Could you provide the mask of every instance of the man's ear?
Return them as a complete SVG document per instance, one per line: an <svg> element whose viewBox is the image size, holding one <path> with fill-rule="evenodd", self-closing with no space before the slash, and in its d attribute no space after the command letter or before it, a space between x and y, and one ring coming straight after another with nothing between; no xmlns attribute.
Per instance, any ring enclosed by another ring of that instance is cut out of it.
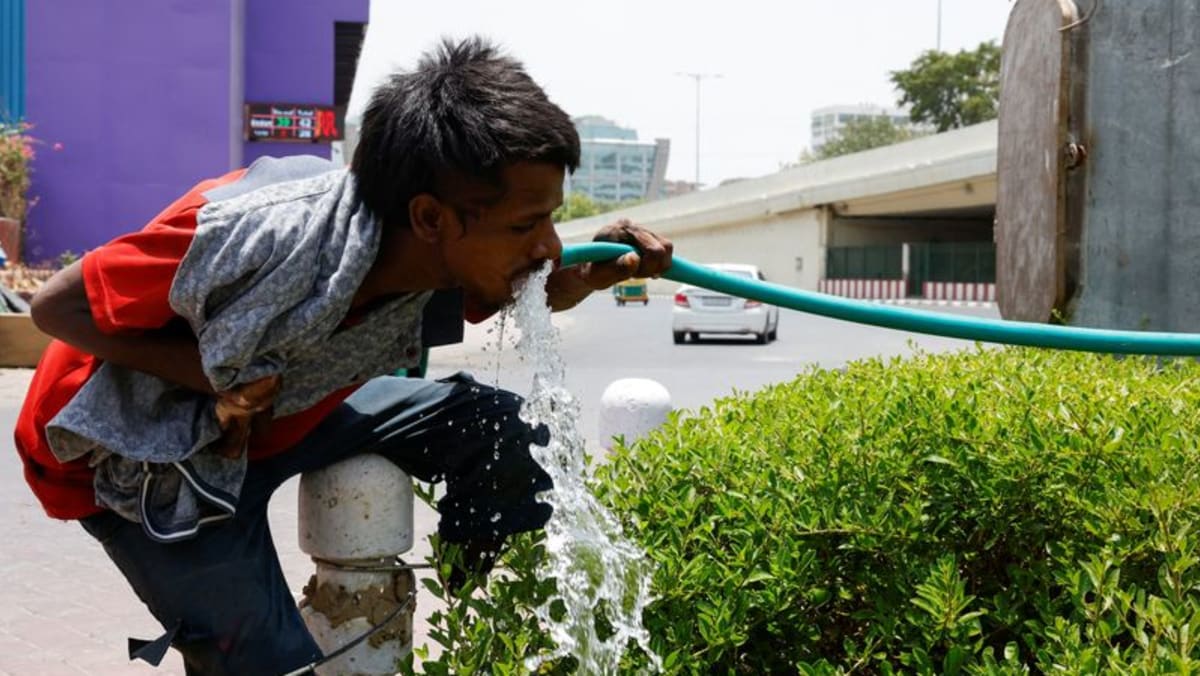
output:
<svg viewBox="0 0 1200 676"><path fill-rule="evenodd" d="M441 237L442 222L447 212L447 208L433 195L426 193L422 193L413 197L408 204L409 210L409 219L413 233L421 241L427 243L436 243Z"/></svg>

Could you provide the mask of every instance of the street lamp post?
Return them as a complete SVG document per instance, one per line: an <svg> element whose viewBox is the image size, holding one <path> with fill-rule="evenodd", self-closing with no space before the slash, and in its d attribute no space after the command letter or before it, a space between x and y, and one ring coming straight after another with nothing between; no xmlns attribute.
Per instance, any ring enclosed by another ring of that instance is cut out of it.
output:
<svg viewBox="0 0 1200 676"><path fill-rule="evenodd" d="M938 0L937 5L937 37L936 48L940 53L942 42L942 0Z"/></svg>
<svg viewBox="0 0 1200 676"><path fill-rule="evenodd" d="M693 79L695 83L695 95L696 99L695 114L695 141L696 145L695 158L695 181L697 190L700 184L700 118L701 96L701 81L704 79L712 79L721 78L722 74L693 72L679 72L675 75L689 77Z"/></svg>

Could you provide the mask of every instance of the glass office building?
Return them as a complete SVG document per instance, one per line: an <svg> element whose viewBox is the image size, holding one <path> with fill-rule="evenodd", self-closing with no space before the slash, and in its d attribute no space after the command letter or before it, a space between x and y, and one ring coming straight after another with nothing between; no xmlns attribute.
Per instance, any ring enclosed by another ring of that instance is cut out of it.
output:
<svg viewBox="0 0 1200 676"><path fill-rule="evenodd" d="M612 203L659 199L665 195L665 174L669 152L669 139L659 139L650 143L638 141L636 130L621 127L611 120L598 116L583 116L574 119L581 141L581 163L575 173L566 179L565 193L578 192L586 194L597 202Z"/></svg>

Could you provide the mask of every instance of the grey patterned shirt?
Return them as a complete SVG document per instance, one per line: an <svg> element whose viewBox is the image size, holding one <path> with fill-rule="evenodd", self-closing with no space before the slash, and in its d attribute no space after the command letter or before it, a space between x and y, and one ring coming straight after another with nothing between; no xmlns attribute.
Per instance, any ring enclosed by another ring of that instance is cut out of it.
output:
<svg viewBox="0 0 1200 676"><path fill-rule="evenodd" d="M419 363L421 349L422 311L432 292L411 293L379 305L353 326L342 326L352 300L376 256L380 239L379 226L355 198L353 175L315 158L257 161L241 180L249 190L214 193L198 214L196 235L176 274L170 293L171 307L190 324L198 339L204 372L218 392L271 375L281 374L282 387L273 412L278 417L305 410L338 389ZM213 399L153 376L105 363L47 426L47 438L58 460L66 462L89 454L96 473L97 502L142 525L149 536L166 542L191 536L202 523L231 516L246 469L245 455L233 461L208 450L219 437Z"/></svg>

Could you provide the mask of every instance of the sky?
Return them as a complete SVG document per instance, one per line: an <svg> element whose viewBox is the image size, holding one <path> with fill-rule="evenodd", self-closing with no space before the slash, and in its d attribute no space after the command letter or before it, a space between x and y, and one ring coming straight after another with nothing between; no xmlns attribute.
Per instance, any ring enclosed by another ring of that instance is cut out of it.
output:
<svg viewBox="0 0 1200 676"><path fill-rule="evenodd" d="M541 0L448 0L420 3L397 0L370 0L370 22L350 107L351 116L364 107L371 89L391 71L410 68L442 36L461 37L475 33L490 37L520 62L569 115L599 114L637 131L641 141L667 137L671 142L667 179L692 181L696 178L696 83L680 73L719 74L700 85L700 181L707 185L773 173L808 147L811 110L829 105L865 103L894 106L897 96L887 74L908 67L922 52L937 46L939 0L740 0L703 3L696 0L608 0L600 4ZM1011 6L1011 0L941 0L941 46L944 51L968 50L987 40L1001 41Z"/></svg>

